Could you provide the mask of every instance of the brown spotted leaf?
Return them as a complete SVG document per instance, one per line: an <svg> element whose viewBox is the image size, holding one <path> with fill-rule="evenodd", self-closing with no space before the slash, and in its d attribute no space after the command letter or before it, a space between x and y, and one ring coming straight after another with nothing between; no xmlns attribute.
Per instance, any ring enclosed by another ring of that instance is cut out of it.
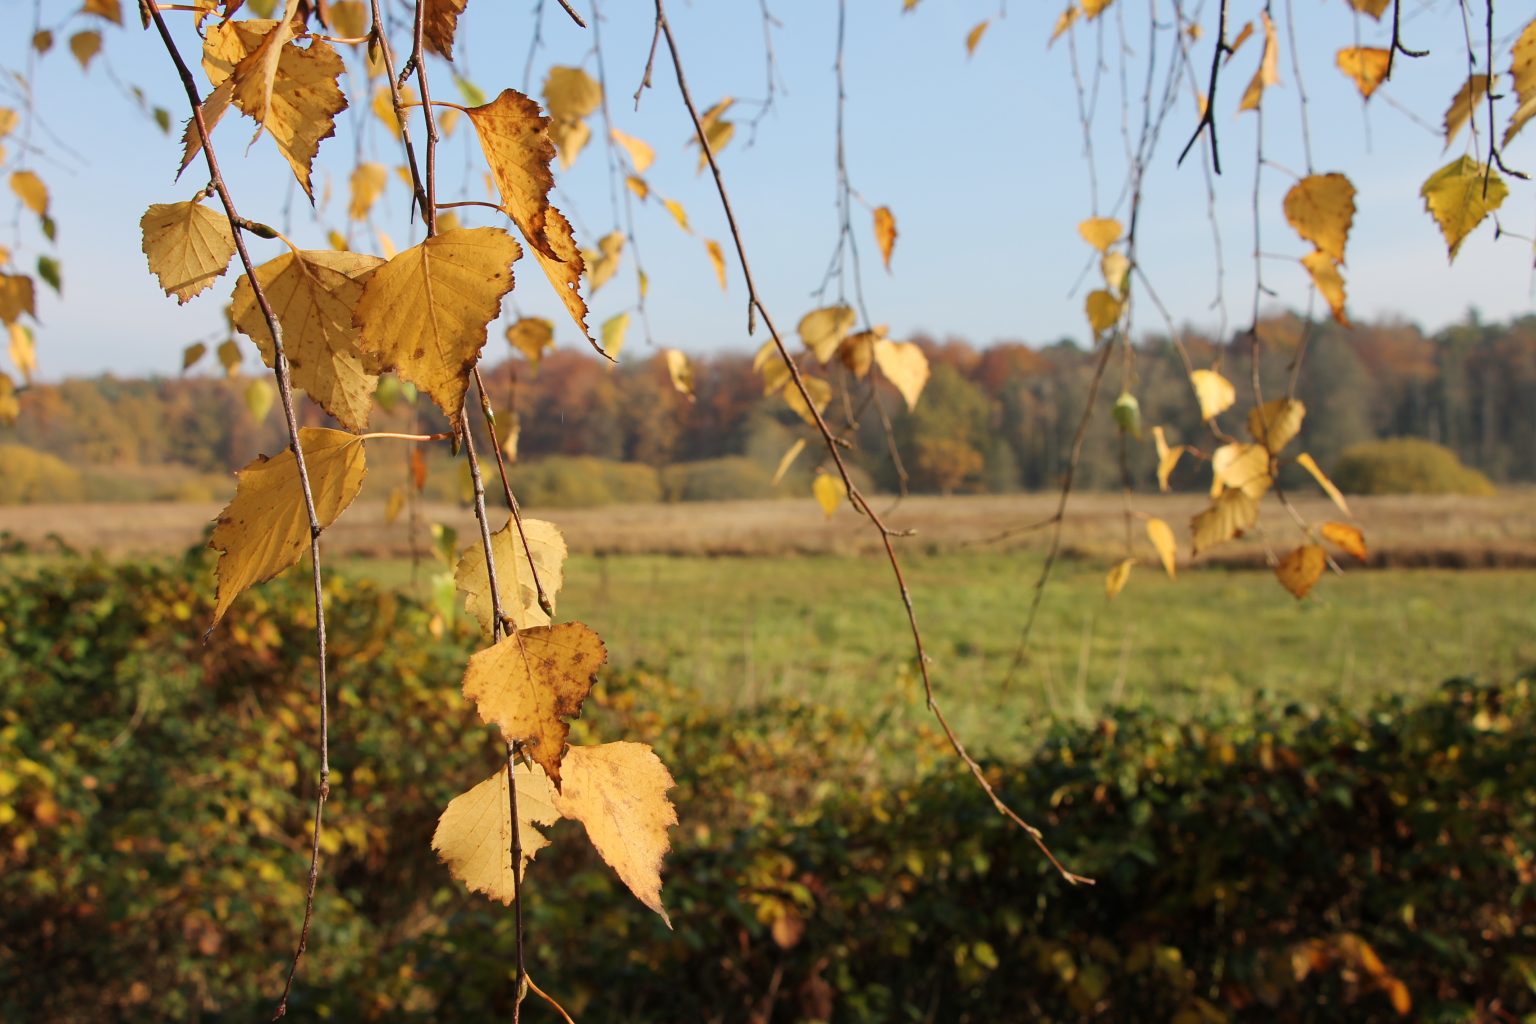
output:
<svg viewBox="0 0 1536 1024"><path fill-rule="evenodd" d="M422 12L422 27L424 40L428 48L451 61L453 57L453 46L459 16L465 11L466 0L421 0Z"/></svg>

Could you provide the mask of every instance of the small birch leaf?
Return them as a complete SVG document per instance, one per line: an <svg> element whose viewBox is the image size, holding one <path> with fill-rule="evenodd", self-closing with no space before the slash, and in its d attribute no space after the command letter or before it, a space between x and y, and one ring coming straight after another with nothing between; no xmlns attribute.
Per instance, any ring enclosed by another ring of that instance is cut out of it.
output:
<svg viewBox="0 0 1536 1024"><path fill-rule="evenodd" d="M182 304L211 286L226 270L236 250L235 240L225 215L199 203L152 204L140 220L143 238L142 249L163 290Z"/></svg>
<svg viewBox="0 0 1536 1024"><path fill-rule="evenodd" d="M813 495L827 518L831 518L835 513L847 496L846 485L840 476L828 473L818 473L813 482Z"/></svg>
<svg viewBox="0 0 1536 1024"><path fill-rule="evenodd" d="M1362 530L1350 524L1330 521L1322 524L1320 531L1324 538L1363 563L1368 560L1368 551Z"/></svg>
<svg viewBox="0 0 1536 1024"><path fill-rule="evenodd" d="M1116 218L1093 217L1082 221L1078 226L1078 231L1081 237L1094 248L1103 253L1123 235L1123 226Z"/></svg>
<svg viewBox="0 0 1536 1024"><path fill-rule="evenodd" d="M441 815L432 840L432 848L453 876L470 889L510 906L516 891L511 862L511 811L505 765L495 775L453 799ZM516 772L519 842L522 859L518 877L525 872L528 861L550 842L537 826L549 826L559 820L555 791L546 774L539 768L518 763Z"/></svg>
<svg viewBox="0 0 1536 1024"><path fill-rule="evenodd" d="M676 349L664 349L663 354L670 379L675 390L691 399L694 397L694 377L692 368L685 354Z"/></svg>
<svg viewBox="0 0 1536 1024"><path fill-rule="evenodd" d="M1465 80L1447 108L1443 121L1443 134L1447 148L1470 119L1473 108L1486 96L1490 80L1487 74L1472 74Z"/></svg>
<svg viewBox="0 0 1536 1024"><path fill-rule="evenodd" d="M1356 210L1355 201L1356 190L1345 175L1338 173L1308 175L1299 181L1287 192L1283 204L1285 218L1299 235L1341 265L1345 261L1345 248Z"/></svg>
<svg viewBox="0 0 1536 1024"><path fill-rule="evenodd" d="M501 607L519 630L551 624L550 616L540 605L538 595L540 585L552 608L563 583L563 569L568 550L562 534L553 523L524 517L521 534L513 520L491 535ZM454 578L458 591L463 595L465 612L477 622L486 637L491 637L494 612L484 548L477 542L466 547L457 561Z"/></svg>
<svg viewBox="0 0 1536 1024"><path fill-rule="evenodd" d="M831 359L855 324L857 314L848 306L832 306L814 310L803 317L796 328L806 348L814 353L819 363L824 365Z"/></svg>
<svg viewBox="0 0 1536 1024"><path fill-rule="evenodd" d="M1113 600L1124 588L1136 563L1136 558L1126 558L1110 569L1105 579L1105 592L1108 600Z"/></svg>
<svg viewBox="0 0 1536 1024"><path fill-rule="evenodd" d="M1228 488L1209 507L1192 518L1191 525L1193 548L1195 554L1240 536L1258 521L1258 502L1241 488Z"/></svg>
<svg viewBox="0 0 1536 1024"><path fill-rule="evenodd" d="M780 362L778 366L783 369L785 380L781 392L786 402L802 420L813 427L818 425L816 414L824 410L832 397L834 391L828 382L820 378L803 374L801 379L811 400L811 404L807 404L799 389L790 378L788 371Z"/></svg>
<svg viewBox="0 0 1536 1024"><path fill-rule="evenodd" d="M1326 554L1322 546L1307 544L1298 547L1286 555L1275 568L1275 573L1280 583L1298 600L1304 598L1320 578L1326 567Z"/></svg>
<svg viewBox="0 0 1536 1024"><path fill-rule="evenodd" d="M1512 67L1510 73L1517 103L1502 139L1502 145L1507 147L1524 125L1536 116L1536 17L1524 27L1512 48Z"/></svg>
<svg viewBox="0 0 1536 1024"><path fill-rule="evenodd" d="M1448 246L1449 259L1453 262L1463 241L1488 215L1499 208L1509 191L1502 178L1471 157L1463 155L1433 174L1423 184L1421 192L1426 208L1440 228Z"/></svg>
<svg viewBox="0 0 1536 1024"><path fill-rule="evenodd" d="M1336 56L1336 64L1343 73L1354 81L1363 98L1368 99L1386 79L1391 60L1390 50L1377 47L1350 47L1340 49Z"/></svg>
<svg viewBox="0 0 1536 1024"><path fill-rule="evenodd" d="M1326 253L1319 249L1304 256L1300 262L1310 275L1314 285L1327 303L1336 322L1345 327L1351 326L1346 311L1346 289L1344 280L1338 269L1339 265Z"/></svg>
<svg viewBox="0 0 1536 1024"><path fill-rule="evenodd" d="M1201 412L1202 421L1208 421L1232 406L1237 398L1234 386L1216 370L1194 370L1190 375L1190 380L1195 391Z"/></svg>
<svg viewBox="0 0 1536 1024"><path fill-rule="evenodd" d="M1346 515L1351 515L1350 511L1344 496L1324 473L1309 453L1303 452L1297 456L1296 462L1307 471L1341 511Z"/></svg>
<svg viewBox="0 0 1536 1024"><path fill-rule="evenodd" d="M1306 414L1306 407L1299 399L1281 398L1272 400L1250 410L1247 425L1250 435L1270 452L1277 454L1299 433L1302 422Z"/></svg>
<svg viewBox="0 0 1536 1024"><path fill-rule="evenodd" d="M1150 517L1146 524L1146 533L1157 552L1159 558L1168 576L1172 579L1177 578L1177 546L1174 532L1167 522L1158 517Z"/></svg>
<svg viewBox="0 0 1536 1024"><path fill-rule="evenodd" d="M777 486L796 459L805 448L807 443L805 438L800 438L795 441L779 460L771 482L772 486Z"/></svg>
<svg viewBox="0 0 1536 1024"><path fill-rule="evenodd" d="M874 233L881 252L885 268L889 273L895 243L898 235L894 214L888 206L880 206L873 211Z"/></svg>
<svg viewBox="0 0 1536 1024"><path fill-rule="evenodd" d="M930 375L929 361L920 346L911 342L895 342L885 338L880 338L874 341L874 360L880 371L900 393L910 410L914 409Z"/></svg>

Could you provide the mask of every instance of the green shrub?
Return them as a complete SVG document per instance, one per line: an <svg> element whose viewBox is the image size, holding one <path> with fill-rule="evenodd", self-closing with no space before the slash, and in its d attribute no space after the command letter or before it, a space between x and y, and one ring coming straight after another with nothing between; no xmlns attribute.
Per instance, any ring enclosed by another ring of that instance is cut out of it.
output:
<svg viewBox="0 0 1536 1024"><path fill-rule="evenodd" d="M55 456L20 444L0 444L0 505L79 501L84 495L80 472Z"/></svg>
<svg viewBox="0 0 1536 1024"><path fill-rule="evenodd" d="M672 502L691 501L720 501L771 498L776 496L771 472L753 460L743 456L733 456L671 465L662 470L661 479L665 500Z"/></svg>
<svg viewBox="0 0 1536 1024"><path fill-rule="evenodd" d="M659 475L653 467L637 463L623 463L590 456L553 456L515 465L512 470L512 482L520 501L534 508L584 507L617 504L655 503L662 499L662 488Z"/></svg>
<svg viewBox="0 0 1536 1024"><path fill-rule="evenodd" d="M792 701L707 715L653 674L606 672L571 736L578 743L635 735L655 744L676 775L679 815L663 889L675 932L639 906L565 822L530 868L525 910L532 976L583 1021L1225 1021L1430 1021L1521 1020L1536 1012L1536 822L1536 689L1529 680L1497 688L1455 681L1424 700L1385 700L1366 716L1257 704L1249 712L1177 723L1147 711L1116 711L1093 728L1062 731L1035 753L983 768L1004 797L1043 828L1057 855L1098 884L1068 888L1023 833L1000 817L934 736L893 736L878 723ZM243 596L205 646L199 638L210 611L206 561L164 568L71 563L34 577L0 576L0 1019L26 1021L248 1020L272 1007L300 918L314 771L313 651L306 578L292 573ZM456 693L470 636L433 637L416 601L340 580L329 589L334 769L316 926L291 1008L296 1019L442 1021L509 1015L513 914L459 889L428 849L436 817L449 799L496 770L498 744ZM881 777L875 743L915 747L910 773Z"/></svg>
<svg viewBox="0 0 1536 1024"><path fill-rule="evenodd" d="M1495 493L1495 488L1481 472L1464 465L1450 449L1421 439L1409 438L1394 438L1349 446L1341 455L1333 473L1333 480L1345 492L1355 494L1451 494L1486 496Z"/></svg>

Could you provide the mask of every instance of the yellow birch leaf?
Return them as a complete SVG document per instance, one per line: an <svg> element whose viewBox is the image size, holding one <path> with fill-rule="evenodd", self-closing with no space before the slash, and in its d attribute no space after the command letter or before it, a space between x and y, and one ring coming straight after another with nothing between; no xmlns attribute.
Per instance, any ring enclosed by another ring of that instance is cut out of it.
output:
<svg viewBox="0 0 1536 1024"><path fill-rule="evenodd" d="M731 97L726 97L712 106L701 115L699 123L709 147L709 151L717 156L733 137L735 128L734 123L724 120L723 116L735 102ZM701 147L697 170L700 173L708 163L708 157ZM698 138L696 134L688 140L688 145L698 145Z"/></svg>
<svg viewBox="0 0 1536 1024"><path fill-rule="evenodd" d="M634 194L642 201L646 200L650 193L650 188L644 179L632 174L626 177L626 185L630 190Z"/></svg>
<svg viewBox="0 0 1536 1024"><path fill-rule="evenodd" d="M1048 41L1048 49L1062 35L1067 32L1081 15L1080 9L1074 4L1069 4L1058 17Z"/></svg>
<svg viewBox="0 0 1536 1024"><path fill-rule="evenodd" d="M550 320L540 317L523 317L507 328L505 332L506 339L511 346L521 352L531 364L536 365L540 363L545 352L554 347L554 326Z"/></svg>
<svg viewBox="0 0 1536 1024"><path fill-rule="evenodd" d="M549 115L557 121L580 121L594 112L602 103L602 90L600 84L580 67L555 66L550 68L545 80L543 91Z"/></svg>
<svg viewBox="0 0 1536 1024"><path fill-rule="evenodd" d="M625 239L621 232L615 231L599 239L598 250L582 253L590 286L590 291L594 294L616 274L619 267Z"/></svg>
<svg viewBox="0 0 1536 1024"><path fill-rule="evenodd" d="M1095 19L1103 13L1113 2L1113 0L1081 0L1082 8L1084 16L1089 20Z"/></svg>
<svg viewBox="0 0 1536 1024"><path fill-rule="evenodd" d="M370 16L367 6L360 0L333 0L326 7L330 26L338 37L350 39L364 37L369 31Z"/></svg>
<svg viewBox="0 0 1536 1024"><path fill-rule="evenodd" d="M662 351L668 372L672 383L675 390L691 399L694 397L694 378L692 368L685 354L678 350L669 348Z"/></svg>
<svg viewBox="0 0 1536 1024"><path fill-rule="evenodd" d="M1079 235L1102 254L1123 236L1123 228L1121 222L1114 218L1094 217L1082 221L1078 226Z"/></svg>
<svg viewBox="0 0 1536 1024"><path fill-rule="evenodd" d="M463 695L474 703L482 721L499 727L508 743L523 743L530 758L545 770L558 791L561 786L561 767L571 718L578 716L599 668L607 661L607 653L599 635L583 624L574 622L520 631L471 656L463 683Z"/></svg>
<svg viewBox="0 0 1536 1024"><path fill-rule="evenodd" d="M1158 457L1157 476L1160 491L1166 493L1170 490L1169 479L1173 470L1177 465L1185 449L1183 445L1169 446L1166 441L1163 427L1155 426L1153 432Z"/></svg>
<svg viewBox="0 0 1536 1024"><path fill-rule="evenodd" d="M1351 515L1346 501L1342 493L1323 472L1308 452L1297 455L1296 462L1309 472L1321 488L1345 515Z"/></svg>
<svg viewBox="0 0 1536 1024"><path fill-rule="evenodd" d="M1468 75L1446 110L1443 121L1443 134L1447 148L1470 119L1474 107L1486 96L1490 81L1489 76L1485 74Z"/></svg>
<svg viewBox="0 0 1536 1024"><path fill-rule="evenodd" d="M11 360L26 383L31 384L37 368L35 341L32 331L21 323L10 323L8 327L9 339L9 353Z"/></svg>
<svg viewBox="0 0 1536 1024"><path fill-rule="evenodd" d="M1336 263L1329 255L1321 250L1314 250L1299 261L1311 277L1314 285L1327 303L1336 322L1346 327L1350 326L1346 311L1346 296L1345 283Z"/></svg>
<svg viewBox="0 0 1536 1024"><path fill-rule="evenodd" d="M581 121L564 121L556 120L551 122L547 130L551 140L555 145L562 170L568 170L575 162L590 139L591 130L589 125Z"/></svg>
<svg viewBox="0 0 1536 1024"><path fill-rule="evenodd" d="M1390 50L1377 47L1350 47L1340 49L1336 56L1336 64L1343 73L1354 81L1362 96L1367 100L1386 79L1390 63Z"/></svg>
<svg viewBox="0 0 1536 1024"><path fill-rule="evenodd" d="M727 272L726 263L723 251L719 243L711 239L705 239L704 242L706 250L718 280L720 286L723 291L727 289Z"/></svg>
<svg viewBox="0 0 1536 1024"><path fill-rule="evenodd" d="M198 342L185 347L182 360L182 372L186 372L207 354L207 344Z"/></svg>
<svg viewBox="0 0 1536 1024"><path fill-rule="evenodd" d="M471 890L510 906L517 891L511 861L511 807L507 770L504 765L495 775L452 800L440 817L431 846L453 876ZM517 764L515 778L517 796L519 847L522 860L516 878L522 879L528 863L549 841L537 826L552 826L561 817L554 804L557 795L545 772L535 766Z"/></svg>
<svg viewBox="0 0 1536 1024"><path fill-rule="evenodd" d="M973 55L977 46L985 33L989 25L988 20L983 20L971 28L966 37L965 42L968 57Z"/></svg>
<svg viewBox="0 0 1536 1024"><path fill-rule="evenodd" d="M513 519L491 535L492 551L496 566L499 597L502 609L519 630L551 624L550 614L540 605L538 597L540 586L552 609L563 582L563 569L568 550L562 535L554 524L539 519L523 518L521 532ZM466 613L477 622L486 638L492 636L494 615L484 547L477 541L461 551L455 567L454 584L463 596Z"/></svg>
<svg viewBox="0 0 1536 1024"><path fill-rule="evenodd" d="M1124 588L1136 563L1136 558L1127 558L1116 564L1107 574L1105 580L1105 592L1108 600L1113 600Z"/></svg>
<svg viewBox="0 0 1536 1024"><path fill-rule="evenodd" d="M1201 410L1202 421L1207 422L1233 405L1237 399L1234 386L1216 370L1194 370L1189 376Z"/></svg>
<svg viewBox="0 0 1536 1024"><path fill-rule="evenodd" d="M1225 62L1229 62L1237 52L1254 33L1254 26L1252 20L1245 22L1241 29L1228 47Z"/></svg>
<svg viewBox="0 0 1536 1024"><path fill-rule="evenodd" d="M615 742L597 745L572 747L566 756L566 779L554 803L561 814L582 824L595 849L642 904L658 914L670 929L671 923L661 901L660 867L670 847L667 830L678 822L675 808L666 795L675 783L665 765L648 745L631 742Z"/></svg>
<svg viewBox="0 0 1536 1024"><path fill-rule="evenodd" d="M14 324L23 313L36 317L35 298L35 287L31 278L24 275L0 274L0 321L7 325Z"/></svg>
<svg viewBox="0 0 1536 1024"><path fill-rule="evenodd" d="M895 243L898 235L894 214L888 206L880 206L873 211L874 234L881 252L885 268L889 273Z"/></svg>
<svg viewBox="0 0 1536 1024"><path fill-rule="evenodd" d="M1453 262L1463 241L1491 212L1497 210L1508 193L1508 188L1500 177L1474 158L1463 155L1433 174L1422 184L1421 193L1427 210L1438 224L1448 244L1449 259Z"/></svg>
<svg viewBox="0 0 1536 1024"><path fill-rule="evenodd" d="M1340 264L1345 263L1345 248L1355 212L1355 189L1347 177L1339 173L1309 175L1299 181L1288 191L1283 203L1285 218L1300 236Z"/></svg>
<svg viewBox="0 0 1536 1024"><path fill-rule="evenodd" d="M1322 524L1320 531L1324 538L1361 562L1366 562L1368 558L1368 551L1362 531L1353 525L1330 521Z"/></svg>
<svg viewBox="0 0 1536 1024"><path fill-rule="evenodd" d="M684 207L677 201L673 199L664 199L662 203L683 231L692 233Z"/></svg>
<svg viewBox="0 0 1536 1024"><path fill-rule="evenodd" d="M825 365L836 353L856 321L856 314L849 306L832 306L818 309L806 314L796 327L800 337L806 348L814 353L819 363Z"/></svg>
<svg viewBox="0 0 1536 1024"><path fill-rule="evenodd" d="M1129 259L1125 254L1116 249L1105 253L1101 258L1101 272L1107 288L1117 296L1123 298L1127 292L1127 284L1131 267Z"/></svg>
<svg viewBox="0 0 1536 1024"><path fill-rule="evenodd" d="M357 303L353 318L360 350L377 361L380 370L391 369L429 394L451 421L458 422L467 388L468 372L486 341L487 326L499 313L502 298L514 286L510 266L522 253L512 235L498 228L485 227L452 231L432 237L400 253L372 273Z"/></svg>
<svg viewBox="0 0 1536 1024"><path fill-rule="evenodd" d="M381 230L376 230L376 236L381 255L387 260L392 259L399 253L391 238L388 234Z"/></svg>
<svg viewBox="0 0 1536 1024"><path fill-rule="evenodd" d="M1102 289L1096 289L1087 295L1085 301L1085 311L1089 324L1096 336L1110 330L1118 323L1123 307L1123 302L1109 291Z"/></svg>
<svg viewBox="0 0 1536 1024"><path fill-rule="evenodd" d="M365 220L376 201L386 188L388 180L388 170L384 165L372 162L365 162L357 165L350 178L351 195L348 213L350 219L357 221Z"/></svg>
<svg viewBox="0 0 1536 1024"><path fill-rule="evenodd" d="M95 15L118 25L123 25L120 0L85 0L82 10L85 14Z"/></svg>
<svg viewBox="0 0 1536 1024"><path fill-rule="evenodd" d="M1247 421L1247 427L1252 437L1272 453L1279 454L1298 433L1306 413L1306 407L1299 399L1281 398L1272 400L1250 410Z"/></svg>
<svg viewBox="0 0 1536 1024"><path fill-rule="evenodd" d="M453 44L456 32L458 19L465 9L466 0L421 0L422 29L424 41L429 49L451 61L453 57Z"/></svg>
<svg viewBox="0 0 1536 1024"><path fill-rule="evenodd" d="M151 205L141 219L142 249L147 258L150 271L155 274L163 290L183 304L212 285L226 270L236 250L235 240L227 219L223 213L196 202Z"/></svg>
<svg viewBox="0 0 1536 1024"><path fill-rule="evenodd" d="M407 491L403 485L398 485L391 490L386 503L385 514L386 525L392 525L397 521L399 516L404 509L407 499Z"/></svg>
<svg viewBox="0 0 1536 1024"><path fill-rule="evenodd" d="M30 171L17 171L12 173L9 180L10 188L25 206L40 217L47 215L49 204L49 195L46 186L38 175Z"/></svg>
<svg viewBox="0 0 1536 1024"><path fill-rule="evenodd" d="M1254 499L1261 498L1269 489L1272 483L1270 472L1270 455L1261 444L1228 443L1218 448L1212 454L1213 482L1211 492L1213 498L1229 488L1241 490Z"/></svg>
<svg viewBox="0 0 1536 1024"><path fill-rule="evenodd" d="M100 51L102 44L101 36L99 32L91 30L76 33L70 37L68 46L83 70L87 69L92 60Z"/></svg>
<svg viewBox="0 0 1536 1024"><path fill-rule="evenodd" d="M604 321L600 331L601 343L610 358L617 359L624 346L630 315L626 312L622 312Z"/></svg>
<svg viewBox="0 0 1536 1024"><path fill-rule="evenodd" d="M813 482L813 495L827 518L831 518L835 513L847 496L846 484L840 476L823 472L817 474Z"/></svg>
<svg viewBox="0 0 1536 1024"><path fill-rule="evenodd" d="M881 337L874 342L874 360L881 373L901 394L909 410L914 409L929 378L930 370L928 359L920 347L913 342L895 342Z"/></svg>
<svg viewBox="0 0 1536 1024"><path fill-rule="evenodd" d="M13 108L0 107L0 138L4 138L13 131L19 122L19 115Z"/></svg>
<svg viewBox="0 0 1536 1024"><path fill-rule="evenodd" d="M237 596L250 586L266 581L298 562L309 548L310 530L295 457L290 449L272 457L260 456L239 471L236 494L217 519L208 545L220 553L217 568L217 593L211 629L217 625ZM366 472L364 445L360 436L332 429L304 427L299 437L320 529L328 528L353 501L361 488Z"/></svg>
<svg viewBox="0 0 1536 1024"><path fill-rule="evenodd" d="M771 482L772 486L776 486L780 483L790 467L805 448L807 443L803 437L795 441L779 460Z"/></svg>
<svg viewBox="0 0 1536 1024"><path fill-rule="evenodd" d="M385 261L370 255L324 250L285 253L256 269L257 277L282 327L293 382L345 426L359 431L367 427L378 382L378 364L360 348L353 316L368 279ZM233 326L254 341L268 367L273 367L276 355L270 332L247 277L242 275L233 294L230 313Z"/></svg>
<svg viewBox="0 0 1536 1024"><path fill-rule="evenodd" d="M1275 574L1280 583L1298 600L1304 598L1319 580L1326 567L1327 556L1323 548L1312 543L1298 547L1286 555L1275 568Z"/></svg>
<svg viewBox="0 0 1536 1024"><path fill-rule="evenodd" d="M275 390L271 382L263 377L250 380L244 391L244 401L253 421L259 424L265 420L271 409L275 398Z"/></svg>
<svg viewBox="0 0 1536 1024"><path fill-rule="evenodd" d="M1146 533L1157 552L1159 558L1168 576L1172 579L1176 578L1177 570L1176 538L1172 529L1166 521L1156 517L1149 517L1146 524Z"/></svg>
<svg viewBox="0 0 1536 1024"><path fill-rule="evenodd" d="M1536 116L1536 19L1532 19L1522 31L1512 48L1512 67L1510 73L1517 103L1502 139L1502 145L1507 146L1526 123Z"/></svg>
<svg viewBox="0 0 1536 1024"><path fill-rule="evenodd" d="M232 337L219 344L216 355L222 367L230 378L238 377L242 361L242 354L239 346Z"/></svg>
<svg viewBox="0 0 1536 1024"><path fill-rule="evenodd" d="M844 366L858 379L865 378L874 362L874 352L876 344L885 338L882 329L857 332L849 336L840 347L839 356Z"/></svg>
<svg viewBox="0 0 1536 1024"><path fill-rule="evenodd" d="M786 382L783 386L782 393L787 404L807 423L812 426L817 426L817 414L825 409L834 394L831 385L823 379L806 375L801 377L806 393L810 396L811 404L807 404L799 389L792 380L788 380L788 373L786 369Z"/></svg>
<svg viewBox="0 0 1536 1024"><path fill-rule="evenodd" d="M651 166L654 160L654 149L647 143L616 128L610 128L610 136L625 152L635 173L642 174Z"/></svg>
<svg viewBox="0 0 1536 1024"><path fill-rule="evenodd" d="M1191 523L1193 550L1195 554L1240 536L1257 522L1259 509L1257 501L1240 488L1226 489L1209 507L1192 518Z"/></svg>
<svg viewBox="0 0 1536 1024"><path fill-rule="evenodd" d="M1261 11L1261 18L1265 34L1264 47L1259 68L1255 73L1245 91L1238 108L1239 112L1258 108L1265 89L1279 84L1278 55L1279 46L1276 28L1272 19L1267 11Z"/></svg>
<svg viewBox="0 0 1536 1024"><path fill-rule="evenodd" d="M14 426L20 415L20 406L16 394L15 384L7 374L0 372L0 425Z"/></svg>
<svg viewBox="0 0 1536 1024"><path fill-rule="evenodd" d="M1393 0L1347 0L1348 4L1358 12L1366 14L1379 21Z"/></svg>
<svg viewBox="0 0 1536 1024"><path fill-rule="evenodd" d="M350 251L350 246L345 237L338 231L331 229L327 235L327 242L334 251Z"/></svg>

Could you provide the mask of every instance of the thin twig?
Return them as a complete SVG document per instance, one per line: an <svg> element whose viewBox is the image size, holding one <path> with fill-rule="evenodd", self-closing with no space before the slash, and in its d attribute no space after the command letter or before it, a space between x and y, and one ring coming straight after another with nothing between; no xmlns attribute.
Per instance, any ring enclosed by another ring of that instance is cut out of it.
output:
<svg viewBox="0 0 1536 1024"><path fill-rule="evenodd" d="M1191 137L1181 152L1176 163L1180 165L1204 130L1208 127L1211 146L1212 166L1216 174L1221 174L1216 124L1214 118L1218 82L1222 58L1233 53L1227 37L1228 0L1220 0L1216 43L1212 58L1204 111Z"/></svg>

